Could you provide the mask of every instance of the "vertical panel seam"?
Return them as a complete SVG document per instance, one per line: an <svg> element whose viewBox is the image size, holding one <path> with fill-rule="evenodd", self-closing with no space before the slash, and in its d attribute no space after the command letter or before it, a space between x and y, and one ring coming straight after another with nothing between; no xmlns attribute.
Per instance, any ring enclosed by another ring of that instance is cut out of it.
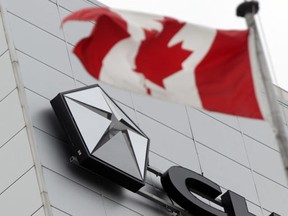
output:
<svg viewBox="0 0 288 216"><path fill-rule="evenodd" d="M264 215L263 208L260 198L259 191L258 193L258 188L256 183L254 174L252 165L249 157L248 152L246 145L245 139L244 138L244 134L242 130L240 122L238 117L237 116L237 121L240 131L241 136L243 143L244 148L248 163L250 172L251 174L254 185L254 186L256 193L259 204L261 210L261 214Z"/></svg>

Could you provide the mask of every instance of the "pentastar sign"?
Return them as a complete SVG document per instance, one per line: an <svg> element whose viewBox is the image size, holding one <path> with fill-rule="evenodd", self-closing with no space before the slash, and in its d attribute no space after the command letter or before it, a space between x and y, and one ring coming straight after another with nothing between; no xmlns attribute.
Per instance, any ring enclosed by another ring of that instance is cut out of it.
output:
<svg viewBox="0 0 288 216"><path fill-rule="evenodd" d="M120 185L134 192L136 192L145 185L145 179L148 165L149 139L144 133L120 108L103 90L99 85L95 85L61 93L60 93L50 102L67 136L73 152L73 158L76 158L78 164L83 167L103 176ZM178 166L173 166L161 175L161 184L168 196L172 199L180 206L192 215L201 216L254 216L248 210L245 198L229 190L223 194L222 193L219 185L203 176L188 169ZM199 199L196 195L200 196L207 200L218 204L223 210L212 206ZM220 202L215 200L219 195L221 199ZM269 216L279 216L275 212Z"/></svg>

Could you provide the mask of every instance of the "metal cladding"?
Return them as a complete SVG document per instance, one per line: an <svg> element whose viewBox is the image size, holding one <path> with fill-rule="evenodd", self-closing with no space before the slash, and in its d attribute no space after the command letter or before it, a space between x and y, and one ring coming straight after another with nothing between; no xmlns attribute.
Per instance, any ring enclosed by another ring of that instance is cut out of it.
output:
<svg viewBox="0 0 288 216"><path fill-rule="evenodd" d="M59 94L50 102L61 124L67 135L69 142L80 165L113 181L134 192L140 189L145 183L146 170L147 166L147 161L149 146L149 139L136 125L98 85L91 86Z"/></svg>

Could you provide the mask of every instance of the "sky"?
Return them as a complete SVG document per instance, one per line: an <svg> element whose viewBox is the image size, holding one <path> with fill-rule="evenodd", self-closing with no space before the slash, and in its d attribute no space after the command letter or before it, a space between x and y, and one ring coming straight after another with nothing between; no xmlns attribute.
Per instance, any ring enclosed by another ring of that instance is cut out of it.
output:
<svg viewBox="0 0 288 216"><path fill-rule="evenodd" d="M244 1L238 0L98 0L107 6L115 8L138 11L169 16L192 23L220 29L245 29L246 27L245 19L237 17L235 13L237 6ZM288 57L287 53L288 49L288 12L288 0L259 0L260 10L256 19L262 38L263 46L266 52L266 56L269 66L273 83L287 91L288 91Z"/></svg>

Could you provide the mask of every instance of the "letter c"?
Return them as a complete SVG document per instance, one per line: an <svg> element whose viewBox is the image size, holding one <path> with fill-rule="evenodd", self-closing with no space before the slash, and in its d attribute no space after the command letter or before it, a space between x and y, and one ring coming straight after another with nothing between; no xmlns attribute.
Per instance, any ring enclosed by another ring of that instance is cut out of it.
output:
<svg viewBox="0 0 288 216"><path fill-rule="evenodd" d="M226 213L211 206L202 201L192 194L191 191L204 197L209 200L214 199L221 194L220 186L208 179L192 171L182 167L178 166L173 166L166 171L161 177L161 183L164 189L167 193L175 202L188 211L194 215L209 216L227 216Z"/></svg>

